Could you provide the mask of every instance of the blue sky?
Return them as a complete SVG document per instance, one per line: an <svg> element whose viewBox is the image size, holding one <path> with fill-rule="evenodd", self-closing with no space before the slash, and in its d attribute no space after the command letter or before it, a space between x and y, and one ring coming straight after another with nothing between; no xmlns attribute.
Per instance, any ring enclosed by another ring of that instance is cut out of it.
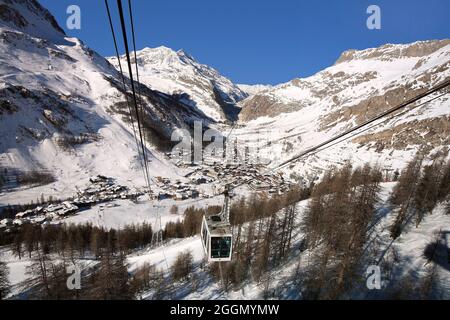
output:
<svg viewBox="0 0 450 320"><path fill-rule="evenodd" d="M276 84L296 78L309 76L333 64L342 51L349 49L361 49L378 46L387 43L405 43L420 40L450 38L450 24L448 16L450 9L450 0L415 1L411 0L350 0L328 1L274 0L132 0L138 49L163 45L177 50L182 48L201 62L212 66L236 83L262 84ZM48 8L68 34L79 38L96 51L105 56L115 54L103 0L40 0L41 4ZM82 30L66 30L66 8L71 4L80 5L82 16ZM381 30L370 30L366 28L367 6L375 4L381 8ZM116 0L110 0L111 11L117 12ZM119 19L114 15L117 30L119 26ZM127 7L127 0L122 1Z"/></svg>

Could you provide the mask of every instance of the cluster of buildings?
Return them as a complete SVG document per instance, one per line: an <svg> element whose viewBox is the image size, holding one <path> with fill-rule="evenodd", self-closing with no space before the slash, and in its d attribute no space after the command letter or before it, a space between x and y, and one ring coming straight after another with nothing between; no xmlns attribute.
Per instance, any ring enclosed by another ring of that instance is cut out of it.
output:
<svg viewBox="0 0 450 320"><path fill-rule="evenodd" d="M249 164L243 165L226 163L224 164L215 162L213 165L199 165L192 172L187 175L194 184L211 183L215 184L215 189L222 190L225 185L233 186L242 185L246 185L255 191L265 191L271 193L282 193L287 191L291 188L293 184L285 179L281 173L269 172L267 171L266 167L260 164Z"/></svg>
<svg viewBox="0 0 450 320"><path fill-rule="evenodd" d="M271 194L280 194L289 190L294 185L289 181L285 180L281 173L269 172L266 167L260 164L239 164L214 162L210 164L191 165L192 171L184 177L190 180L184 182L162 177L156 177L156 188L152 188L151 197L155 200L171 199L178 200L195 199L200 197L208 198L224 189L226 184L230 186L247 185L251 190L267 192ZM115 183L113 179L100 175L90 177L90 183L85 189L77 191L77 196L71 200L53 204L39 206L16 214L14 219L6 219L0 220L0 230L6 228L26 222L41 224L59 220L90 207L95 204L121 199L136 199L145 193L140 191L131 191L126 187Z"/></svg>
<svg viewBox="0 0 450 320"><path fill-rule="evenodd" d="M145 193L138 191L131 191L125 186L119 185L114 182L114 179L106 177L101 175L98 175L89 179L90 183L85 189L78 191L77 196L72 202L76 205L81 207L90 205L98 203L110 201L118 199L135 199Z"/></svg>
<svg viewBox="0 0 450 320"><path fill-rule="evenodd" d="M170 178L156 177L157 186L159 190L158 192L154 194L153 198L158 200L169 199L179 200L194 199L199 197L200 193L197 189L194 184L181 182L180 180L176 180L174 183Z"/></svg>
<svg viewBox="0 0 450 320"><path fill-rule="evenodd" d="M84 189L78 191L77 195L74 199L58 203L54 203L46 205L41 205L16 214L14 219L6 219L0 220L0 229L4 229L16 225L21 225L26 222L41 224L62 219L67 216L78 212L90 207L95 204L106 202L118 199L135 199L144 194L141 192L132 192L127 187L115 184L114 179L99 175L90 178L90 184Z"/></svg>

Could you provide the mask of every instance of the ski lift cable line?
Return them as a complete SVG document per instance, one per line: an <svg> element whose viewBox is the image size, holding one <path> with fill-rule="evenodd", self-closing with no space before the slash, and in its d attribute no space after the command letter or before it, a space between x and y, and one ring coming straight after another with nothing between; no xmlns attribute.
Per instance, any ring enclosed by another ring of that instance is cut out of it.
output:
<svg viewBox="0 0 450 320"><path fill-rule="evenodd" d="M143 137L140 118L135 85L133 78L133 74L132 69L126 29L124 16L122 2L121 0L117 0L117 4L119 13L122 32L124 44L125 49L130 80L135 111L136 111L136 119L138 126L140 142L142 150L142 154L144 161L144 178L146 182L148 188L148 192L150 192L150 177L148 169L148 164L146 152L145 143ZM152 243L155 238L157 243L162 243L162 230L160 213L157 212L156 216L159 221L159 225L160 229L157 233L152 235ZM136 52L134 31L134 27L132 19L132 11L131 2L129 2L130 18L132 24L133 34L133 41L135 53L135 60L136 58ZM168 268L167 258L163 247L163 255L166 266ZM108 16L111 21L111 15L108 9ZM120 64L120 60L118 56L118 60ZM123 69L122 74L123 77ZM140 82L139 87L140 89ZM137 64L136 67L137 70Z"/></svg>
<svg viewBox="0 0 450 320"><path fill-rule="evenodd" d="M382 113L346 131L317 145L302 152L296 156L283 162L271 170L276 170L281 168L294 161L322 147L327 145L332 142L349 134L388 115L409 105L421 99L445 88L450 85L450 79L440 84L435 87L430 89L425 92L418 95L404 102L399 105L389 109ZM344 138L341 142L345 140Z"/></svg>
<svg viewBox="0 0 450 320"><path fill-rule="evenodd" d="M285 136L282 137L277 139L268 141L268 142L261 146L261 148L265 148L271 145L279 142L285 140L299 136L305 133L303 132L298 132L300 133L296 133ZM432 101L448 93L446 92L442 94L441 95L419 105L415 106L408 110L400 114L394 115L397 116L398 116L408 112L414 109ZM392 119L390 118L386 120L385 120L370 127L371 128L385 122L386 121ZM366 129L364 129L362 132L366 131Z"/></svg>
<svg viewBox="0 0 450 320"><path fill-rule="evenodd" d="M224 205L220 214L206 218L206 215L203 216L201 231L201 242L209 262L231 261L233 243L232 236L228 235L231 226L229 220L229 195L230 191L251 182L253 179L247 179L235 185L236 179L232 182L225 185L225 190L221 195L225 195L225 200ZM400 110L420 100L449 86L450 84L450 79L438 85L396 106L385 111L380 114L313 147L309 148L297 155L266 171L266 174L279 169L305 156L322 151L348 139L355 135L370 129L385 122L387 120L376 123L378 120L388 116L391 120L394 116L398 116L404 112L395 113ZM450 92L445 93L430 99L428 101L412 107L408 111L430 102ZM220 235L213 232L216 225L221 230ZM372 124L369 128L365 127ZM214 236L214 245L212 240Z"/></svg>
<svg viewBox="0 0 450 320"><path fill-rule="evenodd" d="M299 154L264 172L266 174L278 170L295 161L303 157L312 153L316 153L324 150L340 142L342 142L352 137L353 136L344 137L366 126L407 106L419 100L443 89L450 86L450 79L438 85L394 107L389 109L382 113L352 128L345 131L344 132L317 145L307 149ZM250 179L237 184L233 186L232 184L230 187L230 191L248 183L252 180ZM345 138L331 145L329 144L341 138ZM446 92L442 95L450 93Z"/></svg>
<svg viewBox="0 0 450 320"><path fill-rule="evenodd" d="M133 75L131 63L130 54L128 43L128 39L127 35L125 22L123 8L121 0L117 0L117 4L120 18L122 33L124 42L125 52L127 60L128 69L131 85L133 100L136 113L136 118L138 126L139 135L144 161L145 170L147 174L146 184L147 182L148 191L150 191L150 184L148 170L148 165L147 160L143 138L142 130L137 101L137 98L135 84L133 79Z"/></svg>
<svg viewBox="0 0 450 320"><path fill-rule="evenodd" d="M150 192L150 178L148 170L148 162L144 140L142 131L140 118L135 87L132 71L130 55L129 52L128 41L123 10L122 4L121 0L117 0L118 9L119 13L122 30L123 37L125 50L126 52L127 62L131 84L132 91L135 110L136 112L136 118L138 125L139 134L142 151L143 156L144 160L144 164L146 173L146 177L145 177L148 189ZM131 4L130 7L131 10Z"/></svg>
<svg viewBox="0 0 450 320"><path fill-rule="evenodd" d="M282 137L277 139L271 140L266 143L259 148L265 148L271 145L279 142L285 140L299 136L305 133L303 132L298 132L300 133L296 133L285 136ZM410 109L411 110L414 108L421 106L422 105L417 105L419 106L414 106L414 107ZM445 93L441 95L445 95L447 93ZM385 121L381 122L380 123L380 124L384 122ZM245 135L246 133L242 134ZM434 100L433 98L432 100ZM409 110L408 111L405 112L408 112Z"/></svg>
<svg viewBox="0 0 450 320"><path fill-rule="evenodd" d="M141 93L141 84L139 78L139 72L137 59L136 46L136 40L134 26L133 11L132 7L131 0L128 0L128 5L130 21L132 37L133 49L135 64L136 79L138 86L137 91L139 99L142 116L144 116L144 106ZM162 240L162 234L163 230L162 226L160 210L156 210L156 216L155 227L158 226L159 228L156 237L151 241L157 244L161 244ZM164 250L164 248L162 248L163 253L167 268L168 268L168 265ZM142 139L143 144L145 145L145 134L143 134ZM147 176L150 185L151 178L147 171Z"/></svg>
<svg viewBox="0 0 450 320"><path fill-rule="evenodd" d="M136 79L138 86L138 94L141 110L142 116L144 116L144 106L141 93L141 84L139 78L139 74L137 58L136 47L136 39L135 35L133 14L132 9L131 0L128 0L128 5L130 20L131 27L133 48L134 54L135 63ZM159 229L157 232L156 238L152 238L152 242L156 242L156 244L162 244L163 228L162 229L161 215L159 211L160 210L156 210L156 221L155 226L157 225L159 219ZM141 144L142 144L147 173L147 181L149 192L150 190L150 176L148 172L148 164L144 146L145 146L145 134L141 134ZM131 79L133 81L132 75L131 60L129 54L128 46L128 42L125 41L126 45L125 49L126 49L127 60ZM169 267L165 251L164 246L162 246L162 251L166 267L169 271ZM119 12L121 15L121 22L123 22L123 17L120 0L118 0ZM135 93L134 93L136 112L138 121L139 121L138 114L138 109L136 97ZM126 37L126 29L123 36ZM124 30L124 23L123 25L122 25Z"/></svg>
<svg viewBox="0 0 450 320"><path fill-rule="evenodd" d="M126 100L127 105L134 138L138 152L138 159L143 172L145 178L146 174L141 154L139 150L140 148L136 133L136 129L134 123L132 115L132 111L129 100L126 87L126 83L121 62L119 55L117 42L113 23L111 18L111 14L107 0L104 0L108 16L111 31L114 43L115 50L116 56L118 62L122 83L122 87Z"/></svg>
<svg viewBox="0 0 450 320"><path fill-rule="evenodd" d="M138 88L137 88L141 111L142 116L144 116L145 115L144 110L144 105L141 93L141 84L139 74L137 58L136 41L134 25L134 21L133 17L131 0L128 0L128 5L130 20L132 36L132 40L133 46L135 65L136 79L138 84ZM145 127L143 127L144 134L143 135L143 142L145 146L146 144L145 131L144 132ZM151 180L150 175L147 179Z"/></svg>
<svg viewBox="0 0 450 320"><path fill-rule="evenodd" d="M330 145L319 149L311 153L311 155L313 155L328 148L329 147L333 146L360 134L391 120L396 117L403 115L417 108L427 104L449 93L450 92L445 92L424 102L412 107L409 109L397 114L392 115L388 118L380 122L376 123L373 124L368 127L356 132L349 136L337 141Z"/></svg>

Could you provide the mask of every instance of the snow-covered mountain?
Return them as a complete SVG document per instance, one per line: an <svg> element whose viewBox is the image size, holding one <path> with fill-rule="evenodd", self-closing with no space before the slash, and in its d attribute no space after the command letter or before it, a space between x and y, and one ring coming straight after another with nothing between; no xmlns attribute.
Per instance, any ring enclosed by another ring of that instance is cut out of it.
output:
<svg viewBox="0 0 450 320"><path fill-rule="evenodd" d="M124 181L132 180L134 184L143 185L135 141L119 73L107 60L89 48L79 39L67 37L48 11L33 0L0 0L0 137L0 167L24 170L43 170L52 172L59 181L52 186L56 193L74 191L78 181L85 182L91 174L108 174L113 170L116 177ZM199 110L181 102L175 97L148 88L143 85L140 89L145 103L145 115L143 119L147 140L150 146L169 144L172 131L176 128L190 128L195 119L209 124L212 120ZM150 158L150 171L174 176L173 166L162 159L152 147Z"/></svg>
<svg viewBox="0 0 450 320"><path fill-rule="evenodd" d="M163 46L155 48L146 48L136 52L138 69L141 82L153 89L172 95L178 95L182 102L202 111L202 112L216 121L235 120L239 111L236 107L236 103L246 98L248 94L214 69L198 62L190 55L183 50L175 51L166 47ZM117 57L111 57L107 59L118 69ZM126 56L121 56L122 65L126 65ZM135 63L134 56L132 56L132 63Z"/></svg>
<svg viewBox="0 0 450 320"><path fill-rule="evenodd" d="M350 107L354 104L391 93L387 100L394 100L398 96L391 91L399 88L410 89L406 94L413 96L424 86L430 87L445 79L448 74L450 55L450 40L438 40L434 41L423 41L410 44L398 45L385 45L379 48L368 49L360 51L352 50L344 52L334 65L308 78L299 78L263 91L249 98L242 102L243 110L240 116L242 120L247 121L263 116L275 116L279 114L293 112L314 104L328 105L327 111L335 112L342 107ZM381 111L384 107L374 104L372 111ZM388 101L393 105L397 101Z"/></svg>
<svg viewBox="0 0 450 320"><path fill-rule="evenodd" d="M59 42L64 41L65 33L61 27L60 27L51 13L34 0L2 0L0 3L0 18L3 25L22 32L37 38L48 39L54 42Z"/></svg>
<svg viewBox="0 0 450 320"><path fill-rule="evenodd" d="M142 85L139 91L143 94L146 107L145 125L150 146L167 145L174 128L190 128L195 119L209 124L235 119L240 110L240 125L232 130L243 139L272 141L264 148L273 165L382 111L448 78L450 74L450 40L436 40L400 45L389 45L360 51L352 50L344 52L334 65L306 79L297 79L275 86L254 86L236 85L213 69L197 62L183 51L174 51L168 48L145 49L136 53ZM116 176L125 180L130 179L130 166L140 184L137 151L121 86L115 58L104 59L77 39L67 37L48 11L33 0L0 0L0 40L0 73L0 135L0 166L24 169L41 169L59 173L59 180L65 183L56 190L62 190L75 179L83 179L92 174L107 174L114 169ZM350 157L385 162L392 166L401 166L418 147L425 146L430 149L449 145L449 96L443 96L426 105L387 122L384 127L377 127L345 144L315 156L299 167L303 170L311 171ZM157 175L174 173L173 166L163 160L152 147L151 167Z"/></svg>
<svg viewBox="0 0 450 320"><path fill-rule="evenodd" d="M245 92L250 96L269 90L273 88L273 86L269 85L257 84L253 85L243 84L238 84L238 87Z"/></svg>
<svg viewBox="0 0 450 320"><path fill-rule="evenodd" d="M275 164L287 159L303 150L368 119L438 84L450 79L450 40L436 40L434 41L421 41L409 44L388 45L360 51L352 50L344 52L334 65L308 78L292 80L251 96L240 103L241 108L240 121L243 126L234 132L242 139L254 139L255 133L274 142L265 150ZM302 161L301 165L293 166L296 170L319 171L324 167L347 159L378 162L390 167L401 168L404 163L419 148L430 150L448 147L450 143L450 98L448 94L416 109L408 111L354 138L349 143L344 143ZM426 102L426 98L417 103Z"/></svg>
<svg viewBox="0 0 450 320"><path fill-rule="evenodd" d="M248 143L236 144L236 148L258 143L262 157L269 160L267 168L272 168L302 151L376 115L450 78L450 39L384 46L360 51L352 50L344 52L334 65L308 78L296 79L276 86L256 85L236 85L212 68L199 63L183 51L174 51L165 47L142 49L137 54L141 85L138 89L144 100L143 122L148 143L150 174L171 192L176 189L178 193L164 200L139 198L137 202L115 197L107 203L93 201L91 207L63 219L67 223L91 223L108 228L123 228L126 224L148 222L158 229L155 211L162 216L160 226L184 219L183 211L194 206L200 208L222 204L223 197L211 196L220 192L217 187L231 175L230 170L197 166L195 170L175 166L156 147L170 145L170 135L175 128L191 128L194 120L219 128ZM119 184L131 187L142 187L144 183L138 157L138 152L115 58L103 58L78 39L67 37L52 15L35 0L0 0L0 173L5 169L50 171L57 181L43 186L0 191L0 208L10 204L27 204L42 197L66 198L77 195L92 175L100 174L117 179ZM282 170L291 182L315 179L332 165L340 165L347 159L355 165L372 162L388 170L401 169L419 149L434 152L448 148L450 144L450 95L440 96L436 94L430 102L417 108L409 107L394 118L389 118L350 140L305 158ZM211 299L223 298L242 299L265 297L270 282L284 291L292 287L291 274L301 265L297 259L286 259L268 278L267 285L250 280L238 289L231 287L227 294L203 267L194 269L195 279L203 280L191 293L185 290L186 283L174 281L176 298ZM422 250L434 240L436 231L449 224L448 209L441 204L421 225L408 231L395 245L396 259L411 266L411 270L421 270L427 263ZM181 239L171 239L163 246L136 250L127 256L129 271L133 272L146 263L162 270L175 262L178 253L192 251L194 264L202 266L204 257L199 234ZM383 248L391 247L390 227L397 213L386 205L395 182L382 183L376 219L368 241ZM1 248L11 269L17 295L23 288L21 282L29 279L25 269L33 262L25 257L18 260L9 249ZM206 196L189 199L183 197L177 190L186 190L201 180L206 181L197 191L206 191ZM294 225L300 225L310 200L299 201ZM251 197L255 191L242 184L234 193L236 197ZM304 247L304 235L301 230L292 239L293 248ZM449 297L448 269L439 275ZM89 185L81 191L88 194L101 192ZM237 172L238 176L256 176L252 173ZM172 206L179 208L179 213L172 213ZM199 177L187 178L194 172Z"/></svg>

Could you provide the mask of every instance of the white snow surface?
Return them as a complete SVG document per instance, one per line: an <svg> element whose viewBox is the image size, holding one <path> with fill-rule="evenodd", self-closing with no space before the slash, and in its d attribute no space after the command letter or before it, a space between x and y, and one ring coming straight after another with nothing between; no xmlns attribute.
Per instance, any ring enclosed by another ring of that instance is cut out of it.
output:
<svg viewBox="0 0 450 320"><path fill-rule="evenodd" d="M289 106L286 110L281 109L280 114L273 116L262 116L249 121L240 121L240 126L233 128L232 134L243 141L253 141L260 140L273 143L264 145L262 152L272 160L270 167L274 167L283 161L356 125L353 115L348 122L338 119L326 128L321 127L322 120L332 112L345 112L345 107L357 105L361 101L373 96L381 96L387 91L407 83L412 84L413 88L429 88L450 79L450 42L442 39L440 48L433 52L422 56L398 57L391 52L402 52L414 46L431 46L439 42L433 41L422 41L401 45L387 45L380 48L352 52L354 58L336 64L310 77L291 81L260 92L241 102L241 106L246 104L247 100L257 97L263 97L275 102L274 107ZM352 143L351 139L330 148L300 160L284 171L316 175L331 165L338 165L347 160L353 160L356 165L366 162L377 163L383 166L400 170L421 145L410 145L404 150L385 149L379 153L367 145L362 147ZM378 121L376 126L363 134L371 134L409 122L414 129L414 121L437 118L448 118L450 114L450 95L447 94L420 107L404 113L386 122ZM283 150L283 144L289 142L293 147L289 150ZM445 90L419 101L421 103L444 92ZM433 74L427 83L423 74ZM375 57L371 57L375 52L379 53ZM375 110L374 115L380 113ZM445 147L445 144L436 148Z"/></svg>
<svg viewBox="0 0 450 320"><path fill-rule="evenodd" d="M252 85L244 84L237 84L238 87L249 95L249 96L257 94L270 89L274 87L272 85L256 84Z"/></svg>
<svg viewBox="0 0 450 320"><path fill-rule="evenodd" d="M204 256L199 235L188 238L171 240L160 247L141 250L128 255L127 260L129 270L131 274L146 263L152 265L166 273L175 260L178 254L190 251L193 255L195 268L194 273L200 282L197 291L192 291L187 283L181 282L175 284L178 299L263 299L264 284L259 284L252 281L246 281L239 290L231 289L227 294L222 288L219 282L214 281L211 277L202 267ZM445 214L445 207L437 206L431 215L427 215L421 224L416 229L414 225L407 228L399 238L392 243L389 233L389 228L395 218L396 213L386 206L386 202L395 183L382 183L381 196L373 226L367 243L368 247L377 245L381 248L380 252L388 249L398 251L401 270L405 273L425 273L427 269L427 261L423 254L425 247L436 239L436 232L445 231L450 225L450 216ZM277 268L270 273L271 280L269 288L286 299L299 298L298 293L292 285L292 275L297 266L301 269L308 266L309 249L301 253L294 249L290 257ZM0 248L3 261L7 262L10 271L10 280L14 287L19 289L21 283L27 279L26 268L32 262L25 256L21 261L5 248ZM444 298L450 298L450 269L438 266L436 272L440 287L444 293ZM296 224L300 223L309 200L298 202L297 209ZM297 228L294 232L292 247L297 247L304 236ZM141 296L145 299L151 299L153 292L147 292ZM356 292L354 298L361 298L360 293ZM95 262L86 260L82 263L89 264Z"/></svg>
<svg viewBox="0 0 450 320"><path fill-rule="evenodd" d="M200 110L206 115L216 121L222 121L226 119L224 112L222 108L215 98L214 91L216 89L224 101L234 104L245 98L248 95L236 85L213 68L198 62L190 55L182 50L175 51L164 46L154 48L145 48L136 52L137 61L140 81L153 89L169 94L184 93L190 96L183 99L184 102ZM119 70L119 65L116 57L109 57L108 60ZM120 56L122 67L126 66L126 56ZM135 63L133 52L132 57L133 63ZM127 70L124 71L128 74Z"/></svg>
<svg viewBox="0 0 450 320"><path fill-rule="evenodd" d="M14 86L44 95L48 90L62 97L71 97L69 104L74 114L67 118L66 129L75 134L87 131L100 135L100 140L79 146L70 152L62 151L55 141L58 135L54 128L43 119L43 113L50 116L58 106L36 103L32 97L18 97L13 101L19 108L18 112L0 114L0 166L25 170L41 169L53 172L58 180L48 185L0 193L0 205L29 203L42 195L63 198L74 195L77 189L86 185L89 177L96 174L115 177L118 183L131 187L141 187L145 185L137 155L138 151L130 126L122 121L121 116L106 112L110 105L121 100L122 96L104 77L120 78L116 69L108 61L91 50L78 39L67 37L52 25L44 12L20 4L17 8L30 25L20 28L3 20L0 26L0 90ZM214 97L214 87L229 104L241 103L258 95L267 96L281 104L296 106L292 112L284 112L274 117L261 117L248 122L239 122L237 127L222 126L226 136L231 130L234 136L254 142L258 140L275 141L261 151L270 160L269 169L308 148L329 138L354 124L354 118L348 123L338 121L326 130L320 130L320 120L330 112L336 111L335 99L341 102L340 108L354 105L372 95L381 95L389 88L412 82L415 88L429 87L450 78L450 44L424 56L401 56L414 44L388 45L381 48L351 52L352 58L338 63L306 79L298 79L272 87L236 85L210 67L200 64L183 51L174 51L165 47L141 50L137 53L141 81L154 89L168 94L185 93L184 101L214 120L223 121L226 116ZM395 169L401 169L414 155L419 146L412 145L403 150L385 149L381 152L348 141L305 158L282 170L286 174L295 173L301 177L318 176L331 165L340 165L348 159L358 165L368 162ZM109 228L119 228L127 224L154 220L150 207L155 206L160 211L163 223L183 219L182 215L170 215L169 211L174 202L170 201L133 203L127 200L116 200L99 218L97 206L68 218L65 223L79 223L90 222ZM393 244L407 263L406 267L420 272L424 269L423 247L434 238L435 232L450 225L449 216L444 214L444 208L439 207L415 229L410 229ZM131 272L146 261L163 269L173 262L177 253L192 250L197 266L203 258L200 239L196 237L173 240L162 247L134 253L128 257ZM241 290L226 295L216 282L208 282L208 275L198 267L195 272L206 280L197 292L180 294L180 298L197 299L222 298L250 299L261 298L262 287L251 282ZM450 115L450 101L448 95L372 129L371 133L406 122ZM150 175L182 179L186 171L175 166L152 148L148 148ZM2 247L3 258L11 269L10 281L16 286L25 279L25 270L29 262L26 258L20 261ZM273 285L289 281L289 274L297 266L297 260L293 258L276 270ZM389 242L387 229L393 217L388 212L376 226L381 245ZM199 207L221 203L221 198L177 202L182 209L190 205ZM448 270L438 269L443 286L450 288ZM425 72L436 71L430 81L418 80ZM294 148L285 151L282 143L275 143L280 139L291 142ZM299 220L307 201L299 204ZM336 89L334 93L321 96L318 92ZM384 187L385 199L392 186L387 183ZM33 140L32 135L45 138ZM108 58L113 64L118 62L113 58ZM369 74L369 80L359 81ZM301 233L295 240L300 241Z"/></svg>

